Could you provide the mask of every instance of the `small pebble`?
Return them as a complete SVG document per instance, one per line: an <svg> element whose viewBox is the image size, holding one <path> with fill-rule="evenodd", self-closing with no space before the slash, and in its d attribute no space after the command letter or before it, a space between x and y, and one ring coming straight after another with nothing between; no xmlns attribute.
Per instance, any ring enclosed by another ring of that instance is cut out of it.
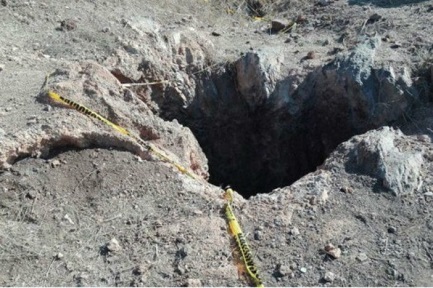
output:
<svg viewBox="0 0 433 288"><path fill-rule="evenodd" d="M369 257L365 254L367 253L359 253L357 257L356 258L357 260L361 262L365 262L368 258Z"/></svg>
<svg viewBox="0 0 433 288"><path fill-rule="evenodd" d="M341 257L341 249L337 247L336 247L332 244L330 243L326 245L324 249L326 253L327 254L335 259L337 259Z"/></svg>
<svg viewBox="0 0 433 288"><path fill-rule="evenodd" d="M26 195L26 197L30 199L34 199L36 198L38 193L37 192L36 190L30 190Z"/></svg>
<svg viewBox="0 0 433 288"><path fill-rule="evenodd" d="M52 110L52 106L48 105L46 105L43 110L49 112Z"/></svg>
<svg viewBox="0 0 433 288"><path fill-rule="evenodd" d="M317 197L313 196L309 199L310 206L311 205L316 205L318 201L317 202Z"/></svg>
<svg viewBox="0 0 433 288"><path fill-rule="evenodd" d="M63 218L63 219L67 221L71 224L74 225L74 223L68 214L65 214Z"/></svg>
<svg viewBox="0 0 433 288"><path fill-rule="evenodd" d="M5 111L8 112L12 111L12 107L7 107L6 106Z"/></svg>
<svg viewBox="0 0 433 288"><path fill-rule="evenodd" d="M59 252L59 253L56 254L54 258L57 260L61 260L64 256L63 254Z"/></svg>
<svg viewBox="0 0 433 288"><path fill-rule="evenodd" d="M302 267L298 270L302 273L306 273L307 272L307 268L306 267Z"/></svg>
<svg viewBox="0 0 433 288"><path fill-rule="evenodd" d="M54 168L60 166L61 162L60 164L60 161L56 159L57 160L53 160L51 163L51 167Z"/></svg>
<svg viewBox="0 0 433 288"><path fill-rule="evenodd" d="M324 276L323 279L327 282L333 282L335 279L335 274L333 272L327 271Z"/></svg>
<svg viewBox="0 0 433 288"><path fill-rule="evenodd" d="M427 192L423 194L424 196L429 197L433 197L433 192Z"/></svg>
<svg viewBox="0 0 433 288"><path fill-rule="evenodd" d="M277 271L278 275L282 277L286 276L291 275L292 271L293 272L291 268L289 267L291 266L285 265L280 264L278 265L277 266Z"/></svg>
<svg viewBox="0 0 433 288"><path fill-rule="evenodd" d="M118 252L122 249L119 243L116 238L112 238L106 245L107 250L114 253Z"/></svg>
<svg viewBox="0 0 433 288"><path fill-rule="evenodd" d="M293 227L290 231L290 234L294 236L296 236L300 234L300 232L298 228L297 227Z"/></svg>
<svg viewBox="0 0 433 288"><path fill-rule="evenodd" d="M332 243L328 243L324 248L325 251L328 252L331 250L335 249L335 247Z"/></svg>
<svg viewBox="0 0 433 288"><path fill-rule="evenodd" d="M185 275L183 274L187 273L187 269L180 265L180 264L175 268L175 272L179 274L180 275Z"/></svg>
<svg viewBox="0 0 433 288"><path fill-rule="evenodd" d="M340 248L336 248L332 250L327 253L329 255L335 259L337 259L341 257L341 250Z"/></svg>
<svg viewBox="0 0 433 288"><path fill-rule="evenodd" d="M4 70L5 69L5 65L4 64L0 64L0 72Z"/></svg>

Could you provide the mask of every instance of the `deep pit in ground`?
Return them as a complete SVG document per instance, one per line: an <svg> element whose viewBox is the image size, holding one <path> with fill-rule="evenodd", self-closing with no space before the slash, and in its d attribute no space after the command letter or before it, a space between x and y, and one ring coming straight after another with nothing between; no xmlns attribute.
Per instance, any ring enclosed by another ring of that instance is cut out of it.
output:
<svg viewBox="0 0 433 288"><path fill-rule="evenodd" d="M252 105L245 93L240 93L236 65L228 64L206 73L194 74L195 87L192 99L186 106L177 90L170 86L153 86L150 97L158 106L158 115L168 121L175 119L183 125L189 127L197 139L208 159L210 177L209 182L220 187L229 185L246 198L259 193L267 193L278 187L288 186L303 176L316 170L339 144L355 135L386 125L392 125L405 112L399 106L395 108L400 113L395 113L390 105L382 107L379 99L384 95L379 91L371 93L374 104L367 102L365 89L348 76L342 83L335 83L340 75L333 70L326 76L320 69L306 77L296 90L291 95L292 99L304 99L293 113L293 102L282 106L280 101L276 101L287 79L281 80L271 97ZM136 92L143 97L145 93L137 88ZM405 99L398 102L394 101L408 106ZM330 67L321 67L325 71Z"/></svg>
<svg viewBox="0 0 433 288"><path fill-rule="evenodd" d="M283 109L275 109L272 103L265 103L256 107L250 107L237 92L235 81L228 75L222 75L213 81L225 82L225 95L211 105L212 109L204 111L191 105L185 112L178 115L165 115L166 119L176 118L182 124L190 128L200 144L209 161L210 183L221 186L229 185L246 198L261 193L267 193L278 187L288 186L303 176L317 169L335 148L340 143L348 139L360 131L341 120L347 118L344 111L337 112L328 110L323 111L323 107L312 107L307 113L292 116Z"/></svg>

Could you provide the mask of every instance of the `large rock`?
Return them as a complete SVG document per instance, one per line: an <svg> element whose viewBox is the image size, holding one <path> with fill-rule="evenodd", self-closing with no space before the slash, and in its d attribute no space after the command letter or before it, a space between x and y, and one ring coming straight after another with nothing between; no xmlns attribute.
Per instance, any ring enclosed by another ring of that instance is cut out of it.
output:
<svg viewBox="0 0 433 288"><path fill-rule="evenodd" d="M346 169L349 173L359 173L370 176L375 178L394 195L399 196L412 194L420 190L423 183L422 176L423 157L421 152L410 149L409 140L399 129L395 130L389 127L384 127L379 129L370 131L362 135L355 137L341 146L342 151L338 152L348 156L345 163ZM332 160L338 158L331 156L325 165L329 170L333 167ZM406 147L404 149L399 147Z"/></svg>
<svg viewBox="0 0 433 288"><path fill-rule="evenodd" d="M354 130L362 131L383 125L399 118L417 99L418 94L410 79L409 69L403 66L397 69L389 65L385 65L376 59L376 55L380 47L381 40L377 37L372 37L364 40L348 54L339 55L333 62L319 69L308 77L298 91L298 98L303 101L299 104L309 109L310 105L317 110L335 111L336 114L341 114Z"/></svg>
<svg viewBox="0 0 433 288"><path fill-rule="evenodd" d="M280 51L265 49L258 52L251 52L246 54L235 63L236 71L236 82L238 91L250 108L255 108L264 104L270 97L274 90L277 83L282 78L280 69L284 59Z"/></svg>

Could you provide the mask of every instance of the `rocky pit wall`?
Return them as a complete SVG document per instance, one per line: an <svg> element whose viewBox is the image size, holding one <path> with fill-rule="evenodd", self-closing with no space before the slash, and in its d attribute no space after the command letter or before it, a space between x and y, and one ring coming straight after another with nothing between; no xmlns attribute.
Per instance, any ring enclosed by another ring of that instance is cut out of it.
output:
<svg viewBox="0 0 433 288"><path fill-rule="evenodd" d="M381 54L381 40L377 37L364 38L349 52L340 54L333 61L309 72L296 73L295 67L288 67L283 57L271 49L247 53L232 63L217 63L212 57L215 47L195 30L178 31L171 34L159 34L159 27L153 23L131 25L143 41L128 43L101 64L89 61L65 65L51 74L46 87L90 108L166 151L175 159L205 180L209 177L210 184L200 180L198 183L177 174L173 168L162 166L134 141L71 109L50 102L43 91L34 100L40 103L40 114L29 123L27 129L14 134L1 130L0 166L5 193L24 187L38 195L22 195L26 199L53 197L38 190L32 180L22 184L32 177L46 177L50 181L61 178L61 173L48 170L35 162L40 175L34 175L21 166L30 161L29 156L46 158L52 167L66 169L67 163L79 163L72 153L76 148L90 155L82 157L114 159L105 149L128 151L138 157L120 151L139 179L143 158L145 167L163 177L171 186L163 186L162 182L149 177L149 191L153 182L160 186L145 200L154 204L146 219L138 220L139 216L122 221L128 210L123 210L128 204L110 188L116 186L107 175L101 189L111 193L92 196L97 214L107 212L96 199L101 196L107 206L125 211L119 222L108 213L95 226L86 226L89 231L97 231L100 224L108 221L115 225L132 225L137 231L150 220L153 226L144 234L121 238L102 246L97 260L83 252L91 246L67 256L69 263L40 273L64 273L64 280L44 279L42 282L27 275L14 284L48 284L48 285L239 285L234 266L227 260L231 254L223 219L218 215L220 189L214 186L230 184L245 197L250 197L250 202L235 196L247 231L253 231L255 253L262 276L267 285L314 285L333 282L334 285L389 285L390 283L429 284L427 263L432 262L420 254L424 246L428 256L433 246L426 230L404 234L400 244L388 241L381 231L387 227L368 226L376 220L389 221L380 211L385 202L390 216L400 212L410 214L410 208L400 210L397 204L377 195L389 192L394 197L412 196L414 200L407 200L412 205L427 209L433 181L430 171L433 152L430 135L405 135L397 127L389 128L421 105L428 105L424 96L412 83L409 68L388 65L376 56ZM356 275L350 270L354 266L369 262L373 270L386 265L372 257L390 249L387 257L407 257L419 260L421 264L414 264L418 275L401 274L401 265L388 260L389 281L374 279L362 272ZM51 236L54 242L75 245L76 218L68 220L64 214L69 209L62 206L62 211L51 211L54 220L61 223L58 229L70 229L68 233ZM161 218L152 218L155 214L170 217L171 209L184 200L200 208L189 207L171 220L169 230L162 230ZM28 222L23 230L17 230L11 220L3 225L4 230L25 238L25 231L46 217L27 213L24 220ZM43 263L63 260L63 256L47 254L42 238L31 236L43 248L34 255L30 252L26 255ZM322 252L326 240L339 244L340 255ZM336 219L331 212L345 200L349 208ZM7 215L15 215L7 199L1 203ZM137 259L136 252L153 254L153 260ZM144 187L127 186L125 195L134 194ZM375 241L381 243L376 250L363 248ZM176 201L164 202L170 193L178 193ZM318 275L306 281L302 275L313 271ZM177 248L164 254L171 240ZM413 251L398 252L401 247L413 246ZM370 233L360 240L356 238L367 229ZM134 276L125 281L122 270ZM101 172L116 178L117 171ZM137 243L149 250L135 251ZM316 254L324 253L328 265ZM60 155L66 162L52 162ZM116 229L104 232L106 235L116 234ZM99 233L94 234L94 240L102 241ZM60 205L61 199L54 197L53 203ZM399 222L397 229L411 224ZM85 269L76 263L90 263ZM337 277L330 271L343 271ZM213 248L208 251L198 242ZM370 186L377 194L367 193ZM196 227L207 227L204 233ZM141 210L140 201L134 209Z"/></svg>

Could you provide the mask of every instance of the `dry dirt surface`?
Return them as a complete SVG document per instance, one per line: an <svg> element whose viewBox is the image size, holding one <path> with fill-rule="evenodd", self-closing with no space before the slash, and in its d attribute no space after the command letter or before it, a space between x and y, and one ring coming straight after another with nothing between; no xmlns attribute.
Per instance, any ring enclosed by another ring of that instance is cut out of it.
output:
<svg viewBox="0 0 433 288"><path fill-rule="evenodd" d="M259 274L265 286L433 286L433 33L433 1L403 0L236 1L232 0L26 1L0 0L0 286L247 286L252 284L244 271L224 214L223 186L230 185L236 190L233 207L250 246ZM86 106L129 131L196 175L194 180L148 150L131 137L48 97L48 90Z"/></svg>

